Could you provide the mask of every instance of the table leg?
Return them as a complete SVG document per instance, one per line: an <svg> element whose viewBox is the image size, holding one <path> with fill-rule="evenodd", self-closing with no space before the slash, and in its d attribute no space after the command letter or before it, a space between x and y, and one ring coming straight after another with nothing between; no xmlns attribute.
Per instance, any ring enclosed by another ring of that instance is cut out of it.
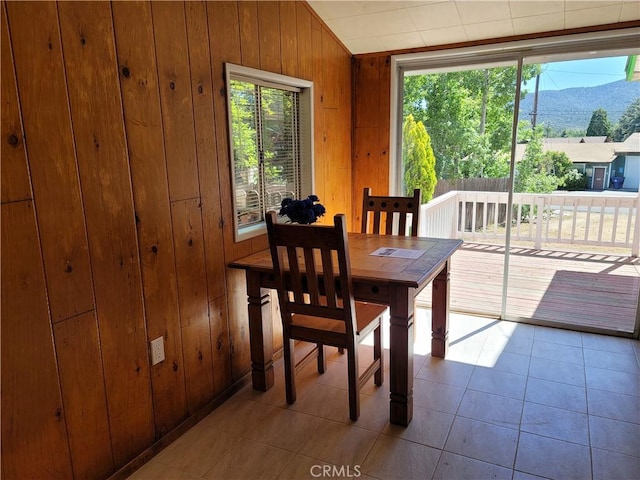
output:
<svg viewBox="0 0 640 480"><path fill-rule="evenodd" d="M269 289L261 288L259 273L247 271L247 286L249 323L252 377L253 388L257 390L266 391L272 387L274 383L273 358L273 342L271 310Z"/></svg>
<svg viewBox="0 0 640 480"><path fill-rule="evenodd" d="M433 281L432 290L432 337L431 356L438 357L444 358L446 355L449 341L448 337L449 331L449 274L450 260L447 260L440 272Z"/></svg>
<svg viewBox="0 0 640 480"><path fill-rule="evenodd" d="M390 362L390 423L406 426L411 422L413 413L413 355L414 333L414 304L415 288L397 287L392 289L390 307L390 348L389 352Z"/></svg>

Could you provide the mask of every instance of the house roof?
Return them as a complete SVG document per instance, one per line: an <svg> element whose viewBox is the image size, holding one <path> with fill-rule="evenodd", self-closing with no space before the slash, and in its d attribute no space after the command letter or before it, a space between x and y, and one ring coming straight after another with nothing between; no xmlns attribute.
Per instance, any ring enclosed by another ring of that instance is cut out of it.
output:
<svg viewBox="0 0 640 480"><path fill-rule="evenodd" d="M564 152L573 163L611 163L616 157L616 146L622 145L620 143L610 142L593 143L565 142L549 142L543 141L543 151L555 151ZM518 144L516 147L516 162L521 161L525 152L526 144Z"/></svg>
<svg viewBox="0 0 640 480"><path fill-rule="evenodd" d="M605 143L609 137L605 136L592 136L590 137L585 136L581 137L551 137L543 139L544 143L552 144L563 143L571 143L575 144L580 143Z"/></svg>
<svg viewBox="0 0 640 480"><path fill-rule="evenodd" d="M564 152L573 163L611 163L617 156L632 153L640 153L640 132L634 133L623 142L607 142L607 137L602 136L596 137L547 138L543 139L543 152L554 151ZM526 149L526 144L518 144L516 147L516 162L522 160Z"/></svg>
<svg viewBox="0 0 640 480"><path fill-rule="evenodd" d="M635 153L637 154L640 153L640 132L635 132L628 137L624 142L617 144L616 153L622 154Z"/></svg>

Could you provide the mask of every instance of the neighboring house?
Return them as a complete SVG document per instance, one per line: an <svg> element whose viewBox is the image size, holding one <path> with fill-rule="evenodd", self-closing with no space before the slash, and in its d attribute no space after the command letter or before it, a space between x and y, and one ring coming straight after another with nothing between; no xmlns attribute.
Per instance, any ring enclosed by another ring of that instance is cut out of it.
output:
<svg viewBox="0 0 640 480"><path fill-rule="evenodd" d="M624 177L623 188L638 191L640 184L640 132L635 132L622 143L618 143L615 151L616 157L611 164L612 177Z"/></svg>
<svg viewBox="0 0 640 480"><path fill-rule="evenodd" d="M613 142L607 137L602 136L598 137L548 138L543 139L543 150L564 152L580 172L586 174L588 181L588 188L594 190L601 190L614 188L614 183L620 181L613 178L623 177L622 188L628 191L638 191L640 184L640 132L635 132L624 142ZM519 144L516 150L516 162L522 159L526 148L526 144Z"/></svg>

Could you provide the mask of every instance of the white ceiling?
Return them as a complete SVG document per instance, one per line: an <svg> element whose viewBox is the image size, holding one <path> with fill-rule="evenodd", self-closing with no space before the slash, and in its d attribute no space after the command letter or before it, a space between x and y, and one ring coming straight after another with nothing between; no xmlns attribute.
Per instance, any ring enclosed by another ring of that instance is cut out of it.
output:
<svg viewBox="0 0 640 480"><path fill-rule="evenodd" d="M640 20L640 0L441 0L389 1L365 0L353 1L331 0L307 0L310 5L349 50L353 54L379 52L462 42L552 31L635 20Z"/></svg>

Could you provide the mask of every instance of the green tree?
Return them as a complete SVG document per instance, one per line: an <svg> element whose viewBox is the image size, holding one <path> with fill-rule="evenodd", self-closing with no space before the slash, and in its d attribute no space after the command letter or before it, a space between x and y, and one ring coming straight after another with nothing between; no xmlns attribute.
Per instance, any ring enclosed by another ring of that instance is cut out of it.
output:
<svg viewBox="0 0 640 480"><path fill-rule="evenodd" d="M586 136L610 136L612 131L612 127L611 123L608 118L606 110L599 108L593 112L591 119L586 132Z"/></svg>
<svg viewBox="0 0 640 480"><path fill-rule="evenodd" d="M554 167L554 156L549 156L544 153L542 140L543 132L542 127L536 127L533 131L529 131L529 138L523 158L517 165L514 186L514 192L545 193L549 193L558 188L563 182L561 178L551 173Z"/></svg>
<svg viewBox="0 0 640 480"><path fill-rule="evenodd" d="M489 171L500 175L504 171L503 164L495 168L489 165L497 158L505 158L500 153L508 152L510 147L516 78L516 67L496 68L411 76L405 77L404 88L404 109L405 117L411 114L416 121L421 121L431 136L436 162L436 171L439 178L457 178L469 176L488 176ZM540 65L526 65L523 72L523 80L531 80L540 70Z"/></svg>
<svg viewBox="0 0 640 480"><path fill-rule="evenodd" d="M614 141L619 142L623 142L640 127L640 98L636 98L627 108L620 118L618 123L613 132L612 136Z"/></svg>
<svg viewBox="0 0 640 480"><path fill-rule="evenodd" d="M435 157L431 145L431 139L422 122L416 122L411 114L405 120L403 127L403 142L402 149L404 172L404 195L410 195L416 187L422 189L422 202L427 203L433 196L437 181L435 173Z"/></svg>

